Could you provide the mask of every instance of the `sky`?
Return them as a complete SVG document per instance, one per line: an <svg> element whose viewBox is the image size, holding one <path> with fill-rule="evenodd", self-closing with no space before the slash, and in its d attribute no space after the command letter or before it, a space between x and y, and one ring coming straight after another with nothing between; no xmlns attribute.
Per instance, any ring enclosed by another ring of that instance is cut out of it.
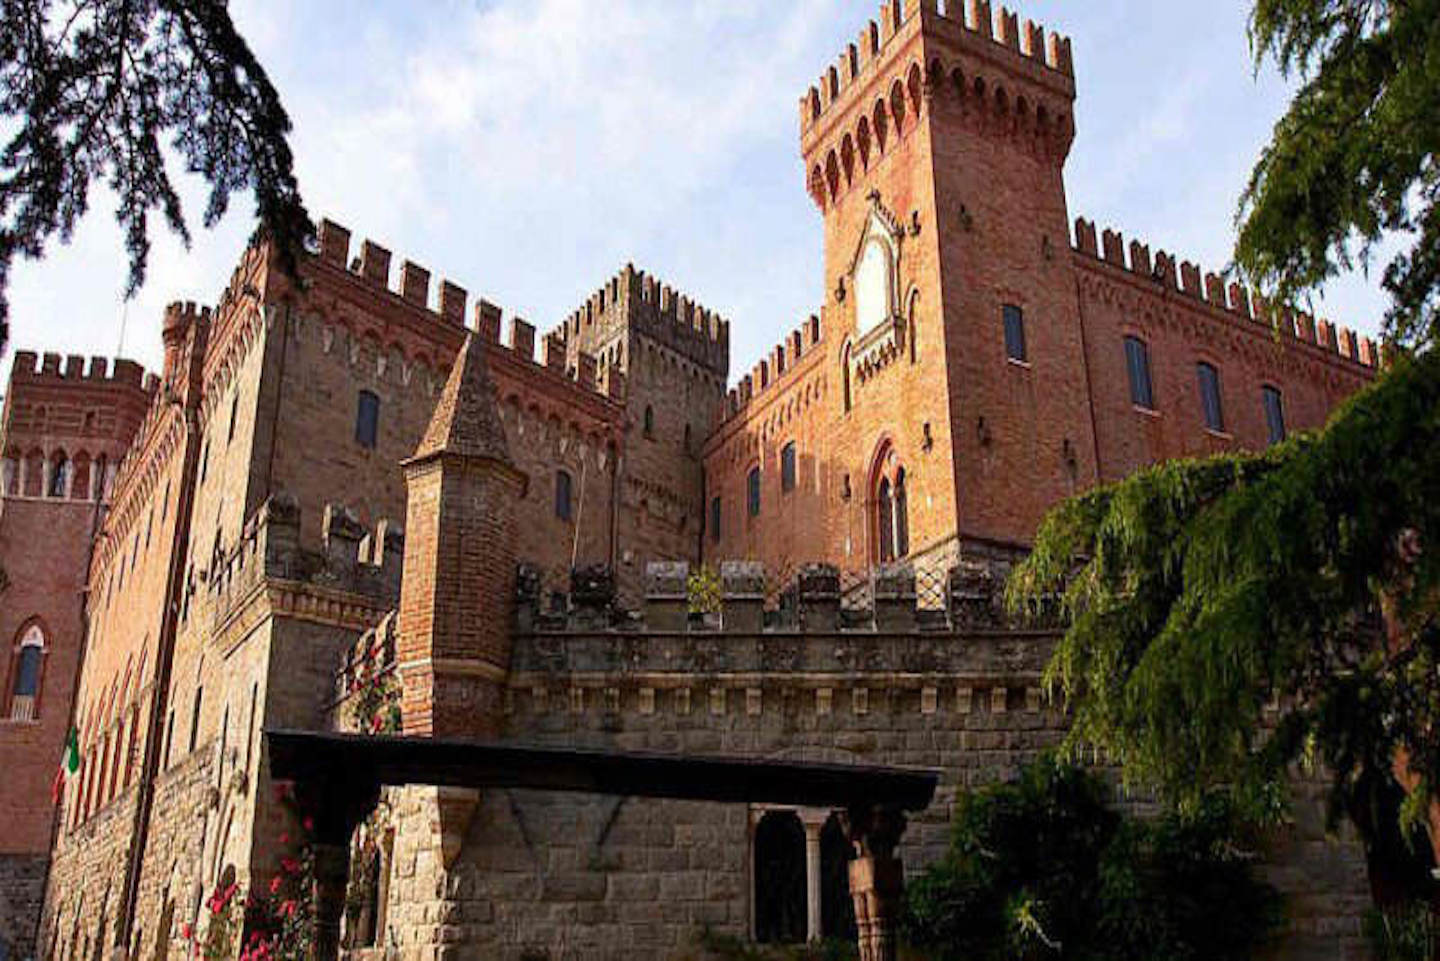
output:
<svg viewBox="0 0 1440 961"><path fill-rule="evenodd" d="M276 85L293 122L297 176L311 215L328 217L352 229L352 251L367 237L410 259L548 330L628 261L731 320L731 378L742 373L823 301L821 217L805 192L798 142L798 99L879 7L854 0L468 0L231 0L232 15ZM1245 30L1249 4L1243 0L1156 3L1151 0L1021 0L1018 13L1073 37L1077 136L1065 171L1070 211L1217 271L1230 259L1236 199L1291 90L1271 70L1254 71ZM100 188L69 246L52 242L43 261L18 261L11 272L12 349L130 357L158 369L162 307L173 300L215 301L253 230L251 198L235 197L225 220L212 231L200 226L204 186L175 167L194 235L188 251L153 218L148 282L132 301L123 299L127 268L112 197ZM1336 280L1314 305L1316 313L1373 335L1386 306L1377 270Z"/></svg>

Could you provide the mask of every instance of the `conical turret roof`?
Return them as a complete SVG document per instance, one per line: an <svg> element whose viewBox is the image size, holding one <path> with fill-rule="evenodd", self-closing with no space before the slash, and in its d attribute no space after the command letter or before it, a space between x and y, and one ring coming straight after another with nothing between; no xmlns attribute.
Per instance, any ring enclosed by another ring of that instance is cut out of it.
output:
<svg viewBox="0 0 1440 961"><path fill-rule="evenodd" d="M458 355L426 431L411 461L426 460L443 454L467 458L488 459L511 464L505 431L498 412L489 375L484 341L470 333Z"/></svg>

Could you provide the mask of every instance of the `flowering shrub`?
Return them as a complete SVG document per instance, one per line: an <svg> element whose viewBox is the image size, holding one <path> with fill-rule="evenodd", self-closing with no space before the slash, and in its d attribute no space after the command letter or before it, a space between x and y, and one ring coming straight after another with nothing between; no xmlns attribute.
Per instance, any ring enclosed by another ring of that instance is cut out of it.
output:
<svg viewBox="0 0 1440 961"><path fill-rule="evenodd" d="M360 732L374 735L396 734L401 730L400 688L391 670L376 666L374 650L367 653L359 672L350 684L350 719Z"/></svg>
<svg viewBox="0 0 1440 961"><path fill-rule="evenodd" d="M208 961L228 961L234 954L238 919L234 910L237 900L238 884L233 881L227 884L222 881L207 900L205 905L210 917L204 943L201 947L201 955Z"/></svg>
<svg viewBox="0 0 1440 961"><path fill-rule="evenodd" d="M280 860L280 869L260 891L251 893L246 905L246 927L248 932L239 961L310 961L314 953L316 918L314 898L315 880L313 839L314 823L309 816L300 816L300 836L292 841L288 832L281 835L279 840L285 851ZM294 812L296 807L293 795L288 789L278 788L276 796Z"/></svg>

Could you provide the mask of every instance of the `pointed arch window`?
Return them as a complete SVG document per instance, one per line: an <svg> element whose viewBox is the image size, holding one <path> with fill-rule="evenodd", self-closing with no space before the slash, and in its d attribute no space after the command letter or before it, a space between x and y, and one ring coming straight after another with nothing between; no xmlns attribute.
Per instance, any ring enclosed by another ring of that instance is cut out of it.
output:
<svg viewBox="0 0 1440 961"><path fill-rule="evenodd" d="M893 448L887 448L879 458L871 495L873 516L872 527L875 547L873 552L874 558L878 563L891 563L906 558L910 552L910 537L908 515L908 481L906 469L899 463Z"/></svg>
<svg viewBox="0 0 1440 961"><path fill-rule="evenodd" d="M11 721L33 721L39 716L39 701L45 660L48 649L46 636L38 623L33 622L22 630L13 652L7 716Z"/></svg>
<svg viewBox="0 0 1440 961"><path fill-rule="evenodd" d="M894 279L894 256L890 245L880 233L874 233L866 242L855 270L856 329L860 335L878 327L892 317L894 301L893 283Z"/></svg>
<svg viewBox="0 0 1440 961"><path fill-rule="evenodd" d="M63 451L57 451L51 458L49 475L46 496L52 498L64 498L68 496L70 472L70 462L66 455Z"/></svg>

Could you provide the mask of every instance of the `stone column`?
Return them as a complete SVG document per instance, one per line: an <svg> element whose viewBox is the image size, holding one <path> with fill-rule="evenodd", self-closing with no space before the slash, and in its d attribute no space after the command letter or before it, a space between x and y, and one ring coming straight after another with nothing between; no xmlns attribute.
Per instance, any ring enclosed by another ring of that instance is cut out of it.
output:
<svg viewBox="0 0 1440 961"><path fill-rule="evenodd" d="M897 961L899 911L904 887L903 865L894 853L906 825L904 813L892 807L860 806L849 809L844 817L847 834L855 848L856 858L849 865L849 883L856 916L860 961Z"/></svg>
<svg viewBox="0 0 1440 961"><path fill-rule="evenodd" d="M804 827L806 838L807 920L807 939L811 942L819 942L823 937L821 882L822 858L821 837L824 826L829 816L828 811L804 810L798 813Z"/></svg>

